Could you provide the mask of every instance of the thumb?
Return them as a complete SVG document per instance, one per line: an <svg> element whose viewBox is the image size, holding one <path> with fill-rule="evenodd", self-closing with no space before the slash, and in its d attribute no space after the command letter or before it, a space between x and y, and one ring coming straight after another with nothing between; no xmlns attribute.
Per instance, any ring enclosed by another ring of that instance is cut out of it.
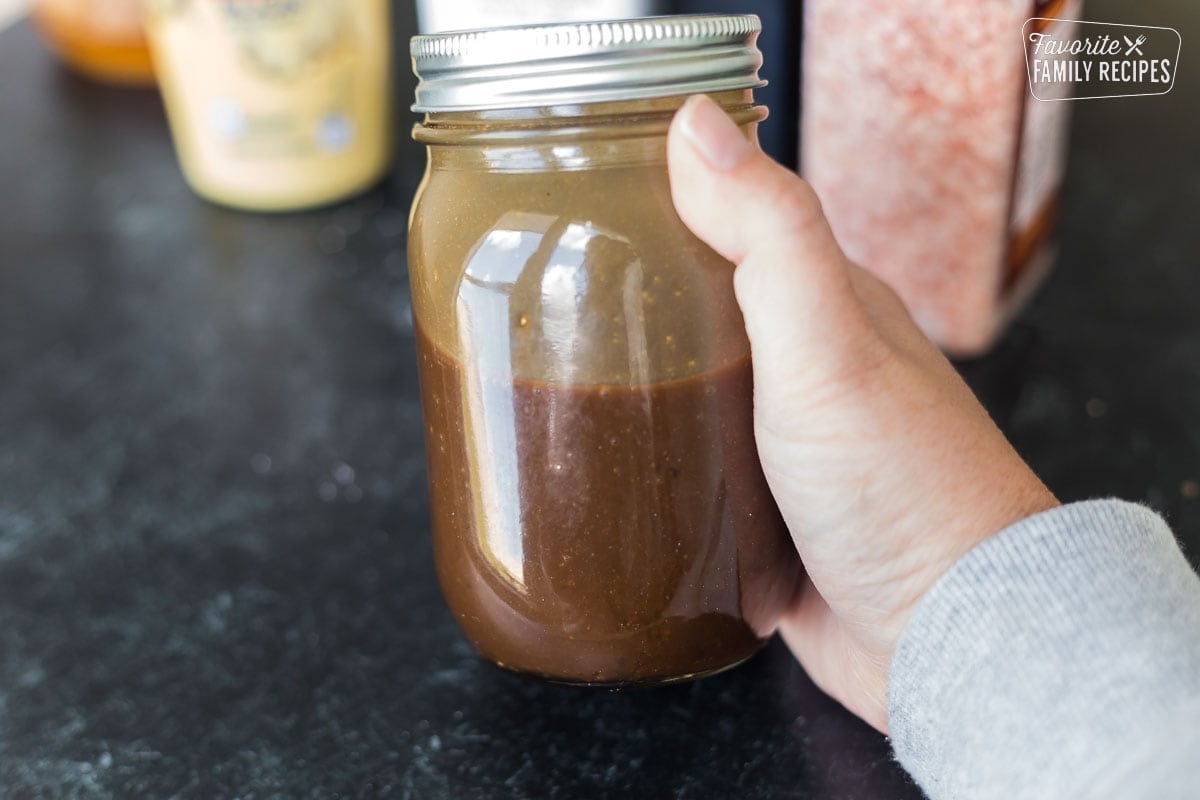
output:
<svg viewBox="0 0 1200 800"><path fill-rule="evenodd" d="M756 365L770 364L770 373L840 349L837 345L857 340L856 333L866 333L869 323L851 283L848 262L833 235L816 196L809 184L759 151L714 101L700 94L689 99L673 119L668 138L668 160L673 201L682 221L702 240L737 266L734 279ZM756 370L760 387L765 376Z"/></svg>

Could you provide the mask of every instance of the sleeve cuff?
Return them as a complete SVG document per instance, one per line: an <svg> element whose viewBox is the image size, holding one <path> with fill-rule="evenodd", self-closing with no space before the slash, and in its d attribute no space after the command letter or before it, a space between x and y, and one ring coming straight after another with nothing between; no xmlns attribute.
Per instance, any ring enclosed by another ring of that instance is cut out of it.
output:
<svg viewBox="0 0 1200 800"><path fill-rule="evenodd" d="M896 756L932 798L1073 797L1081 776L1096 772L1095 758L1119 751L1186 699L1200 696L1200 584L1163 519L1145 507L1114 499L1073 503L1027 518L983 542L946 573L919 603L902 636L889 671L889 722Z"/></svg>

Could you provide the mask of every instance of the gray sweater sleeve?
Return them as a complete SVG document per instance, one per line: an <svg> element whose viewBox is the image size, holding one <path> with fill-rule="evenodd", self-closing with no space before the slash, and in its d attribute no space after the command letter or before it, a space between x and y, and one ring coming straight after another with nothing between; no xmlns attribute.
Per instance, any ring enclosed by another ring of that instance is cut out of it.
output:
<svg viewBox="0 0 1200 800"><path fill-rule="evenodd" d="M894 655L889 682L889 711L892 740L897 757L933 800L1017 798L1167 799L1200 797L1200 583L1163 520L1145 507L1114 500L1078 502L1024 520L982 543L951 569L920 601Z"/></svg>

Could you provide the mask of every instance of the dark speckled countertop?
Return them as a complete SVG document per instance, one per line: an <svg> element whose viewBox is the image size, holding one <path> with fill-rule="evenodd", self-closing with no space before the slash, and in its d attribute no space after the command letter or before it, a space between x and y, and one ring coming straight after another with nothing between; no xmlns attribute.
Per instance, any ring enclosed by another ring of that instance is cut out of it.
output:
<svg viewBox="0 0 1200 800"><path fill-rule="evenodd" d="M99 88L65 74L42 52L26 23L0 33L0 625L0 798L645 798L919 798L892 760L887 742L822 695L777 642L741 669L687 686L617 693L557 687L503 673L474 657L441 601L432 570L404 246L407 202L421 167L419 150L405 142L390 182L351 202L314 213L259 217L216 208L194 198L178 176L157 96ZM1200 162L1200 61L1187 59L1200 11L1186 0L1126 4L1097 0L1089 5L1092 18L1175 26L1183 31L1184 53L1176 90L1166 97L1093 102L1077 107L1060 266L994 355L962 367L1020 450L1064 499L1110 494L1148 501L1167 514L1194 560L1200 552Z"/></svg>

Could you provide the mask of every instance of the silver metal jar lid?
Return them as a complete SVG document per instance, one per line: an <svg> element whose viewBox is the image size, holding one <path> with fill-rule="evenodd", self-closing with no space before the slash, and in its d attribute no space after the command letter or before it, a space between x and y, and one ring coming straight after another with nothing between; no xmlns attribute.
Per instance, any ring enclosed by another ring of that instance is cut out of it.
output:
<svg viewBox="0 0 1200 800"><path fill-rule="evenodd" d="M755 44L762 25L755 15L692 15L502 28L417 36L411 42L412 69L419 79L414 112L476 111L590 103L756 88L766 84L757 75L763 59Z"/></svg>

